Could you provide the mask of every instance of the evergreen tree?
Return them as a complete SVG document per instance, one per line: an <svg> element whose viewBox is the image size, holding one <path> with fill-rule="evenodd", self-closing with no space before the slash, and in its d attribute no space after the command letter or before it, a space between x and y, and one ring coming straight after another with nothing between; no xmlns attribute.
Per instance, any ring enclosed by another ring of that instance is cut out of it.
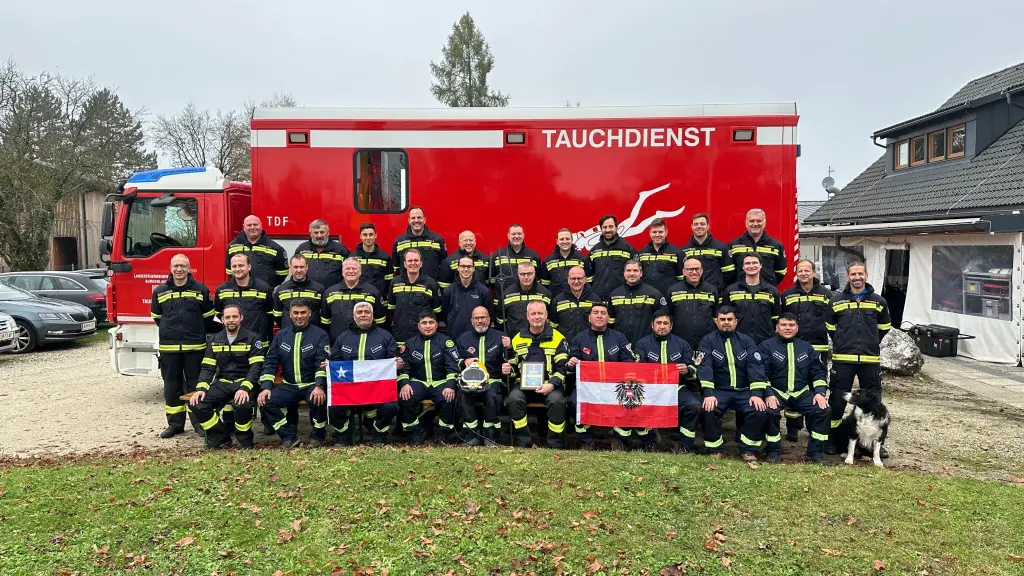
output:
<svg viewBox="0 0 1024 576"><path fill-rule="evenodd" d="M440 63L430 62L431 72L435 80L431 85L431 92L438 101L447 106L454 107L503 107L508 105L511 96L490 89L486 80L495 63L489 47L470 15L467 11L454 26L445 46L442 50L442 59Z"/></svg>

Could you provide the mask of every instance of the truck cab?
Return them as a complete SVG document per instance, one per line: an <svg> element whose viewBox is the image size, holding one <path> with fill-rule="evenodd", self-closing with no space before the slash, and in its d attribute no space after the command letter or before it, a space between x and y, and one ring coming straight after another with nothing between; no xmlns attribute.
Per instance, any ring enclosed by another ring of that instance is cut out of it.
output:
<svg viewBox="0 0 1024 576"><path fill-rule="evenodd" d="M250 184L227 180L218 169L206 167L187 167L146 171L134 174L124 185L123 192L108 199L104 206L102 235L107 238L102 247L108 266L109 283L107 288L108 318L117 325L109 330L110 361L114 370L123 375L159 376L158 355L158 330L150 315L152 290L169 278L170 259L181 253L189 257L193 278L207 285L211 292L227 278L223 262L227 244L241 231L244 218L251 213Z"/></svg>

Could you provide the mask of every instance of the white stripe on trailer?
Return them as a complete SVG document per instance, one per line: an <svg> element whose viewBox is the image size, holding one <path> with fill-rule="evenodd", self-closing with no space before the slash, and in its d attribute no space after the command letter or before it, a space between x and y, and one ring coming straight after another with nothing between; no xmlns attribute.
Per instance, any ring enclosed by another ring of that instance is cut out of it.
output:
<svg viewBox="0 0 1024 576"><path fill-rule="evenodd" d="M577 402L591 404L607 404L618 405L618 400L616 394L616 383L596 382L577 382ZM664 384L648 383L643 386L644 398L643 405L650 406L676 406L678 402L678 385L674 383Z"/></svg>
<svg viewBox="0 0 1024 576"><path fill-rule="evenodd" d="M757 134L756 143L759 145L794 145L798 143L796 137L796 127L790 126L763 126L757 128Z"/></svg>
<svg viewBox="0 0 1024 576"><path fill-rule="evenodd" d="M374 148L435 149L502 148L504 144L504 132L498 130L310 130L309 146L316 148ZM286 130L258 130L252 140L256 147L286 147Z"/></svg>

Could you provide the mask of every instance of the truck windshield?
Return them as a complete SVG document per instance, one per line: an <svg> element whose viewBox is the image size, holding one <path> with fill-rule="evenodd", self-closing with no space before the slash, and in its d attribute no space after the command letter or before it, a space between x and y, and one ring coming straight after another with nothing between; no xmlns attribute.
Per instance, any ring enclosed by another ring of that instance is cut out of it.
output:
<svg viewBox="0 0 1024 576"><path fill-rule="evenodd" d="M198 202L193 198L177 198L170 205L154 207L150 204L154 198L136 198L131 204L128 212L123 253L125 257L147 257L164 248L196 247L197 242L197 226Z"/></svg>

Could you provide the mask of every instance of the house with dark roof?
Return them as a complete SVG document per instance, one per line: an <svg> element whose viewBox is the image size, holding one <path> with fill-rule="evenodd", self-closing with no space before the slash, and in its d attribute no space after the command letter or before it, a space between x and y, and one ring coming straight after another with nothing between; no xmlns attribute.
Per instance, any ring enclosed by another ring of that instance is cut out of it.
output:
<svg viewBox="0 0 1024 576"><path fill-rule="evenodd" d="M873 132L872 140L882 151L879 158L802 222L799 230L801 251L820 255L822 281L837 289L844 283L845 264L855 260L866 263L870 283L889 301L896 324L934 324L956 328L975 339L960 341L959 352L980 360L1016 364L1021 362L1021 257L1024 216L1024 62L971 81L933 111Z"/></svg>

